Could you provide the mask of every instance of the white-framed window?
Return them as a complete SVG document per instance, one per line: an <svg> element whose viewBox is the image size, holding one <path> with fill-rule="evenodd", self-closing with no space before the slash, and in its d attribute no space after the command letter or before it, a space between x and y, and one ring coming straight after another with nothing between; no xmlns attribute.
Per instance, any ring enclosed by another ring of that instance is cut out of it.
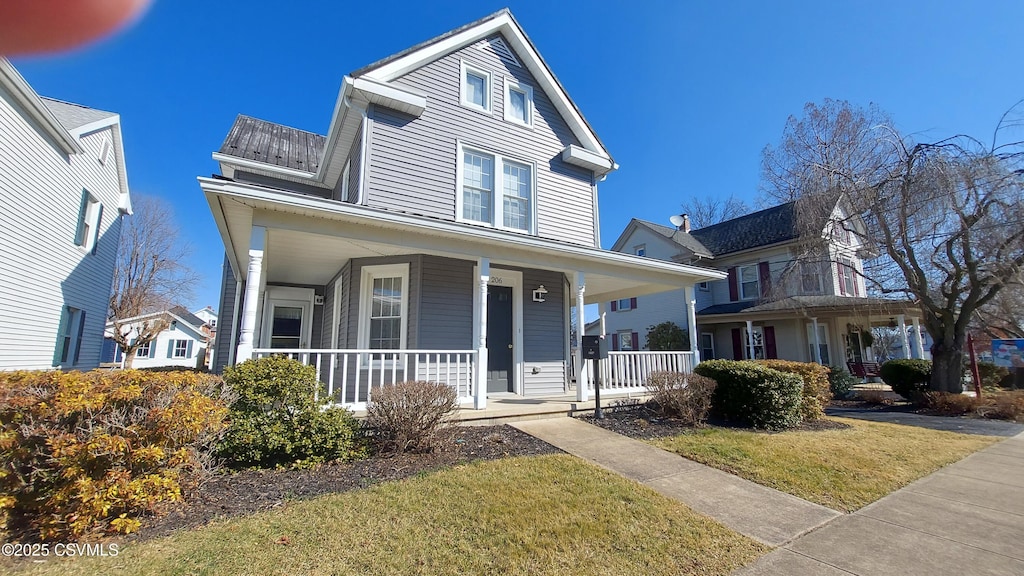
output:
<svg viewBox="0 0 1024 576"><path fill-rule="evenodd" d="M700 335L700 341L701 359L703 360L715 358L714 342L714 337L713 333L702 332Z"/></svg>
<svg viewBox="0 0 1024 576"><path fill-rule="evenodd" d="M458 146L456 215L458 221L483 224L503 229L534 234L535 220L535 165L507 158L500 155L464 146L460 142Z"/></svg>
<svg viewBox="0 0 1024 576"><path fill-rule="evenodd" d="M512 79L506 77L504 81L504 119L509 122L520 124L526 126L532 126L533 108L533 91L531 87L526 85L517 83Z"/></svg>
<svg viewBox="0 0 1024 576"><path fill-rule="evenodd" d="M340 200L343 201L349 201L350 181L351 159L346 161L341 177Z"/></svg>
<svg viewBox="0 0 1024 576"><path fill-rule="evenodd" d="M81 343L84 327L85 311L69 306L64 306L60 323L60 332L58 342L58 348L55 360L57 364L64 364L68 363L77 364L79 360Z"/></svg>
<svg viewBox="0 0 1024 576"><path fill-rule="evenodd" d="M343 327L341 321L341 314L343 302L343 283L340 276L335 280L332 305L332 315L333 329L331 332L331 349L337 349L341 340L341 334Z"/></svg>
<svg viewBox="0 0 1024 576"><path fill-rule="evenodd" d="M840 282L844 295L856 295L859 293L857 285L856 271L852 262L848 260L841 260L839 263Z"/></svg>
<svg viewBox="0 0 1024 576"><path fill-rule="evenodd" d="M632 302L632 298L627 298L623 299L618 299L616 306L617 311L625 311L633 309Z"/></svg>
<svg viewBox="0 0 1024 576"><path fill-rule="evenodd" d="M188 358L188 352L189 344L188 340L179 339L174 341L173 350L173 358Z"/></svg>
<svg viewBox="0 0 1024 576"><path fill-rule="evenodd" d="M766 359L765 350L763 328L755 325L749 333L745 327L743 330L743 337L744 359Z"/></svg>
<svg viewBox="0 0 1024 576"><path fill-rule="evenodd" d="M139 358L146 357L150 357L152 344L152 340L141 345L136 349L136 357Z"/></svg>
<svg viewBox="0 0 1024 576"><path fill-rule="evenodd" d="M104 139L102 145L101 150L98 156L98 160L101 165L106 165L109 155L111 148L110 140Z"/></svg>
<svg viewBox="0 0 1024 576"><path fill-rule="evenodd" d="M488 72L462 61L460 66L461 70L460 99L462 105L478 110L489 113L491 112L491 74Z"/></svg>
<svg viewBox="0 0 1024 576"><path fill-rule="evenodd" d="M361 297L359 303L359 347L365 349L382 350L405 349L407 339L409 264L397 264L395 265L363 266L361 273Z"/></svg>
<svg viewBox="0 0 1024 576"><path fill-rule="evenodd" d="M740 298L743 300L760 298L759 274L757 265L739 266L737 273L740 292Z"/></svg>
<svg viewBox="0 0 1024 576"><path fill-rule="evenodd" d="M83 190L81 199L75 238L75 244L90 252L95 253L102 213L102 206L96 198L86 190Z"/></svg>
<svg viewBox="0 0 1024 576"><path fill-rule="evenodd" d="M847 245L851 244L851 234L847 222L837 219L832 221L832 238L836 241Z"/></svg>
<svg viewBox="0 0 1024 576"><path fill-rule="evenodd" d="M822 365L827 366L831 365L829 340L827 324L821 323L817 323L818 333L817 343L820 351L820 357ZM818 362L815 352L815 344L814 323L807 323L806 326L808 340L809 354L809 362Z"/></svg>
<svg viewBox="0 0 1024 576"><path fill-rule="evenodd" d="M646 255L646 246L645 244L641 244L634 247L634 254L638 256L645 257Z"/></svg>
<svg viewBox="0 0 1024 576"><path fill-rule="evenodd" d="M800 264L801 270L801 285L803 293L808 294L820 294L822 290L821 274L820 265L817 263L804 262Z"/></svg>
<svg viewBox="0 0 1024 576"><path fill-rule="evenodd" d="M618 347L619 351L633 351L633 346L632 331L626 330L616 332L616 336L618 339Z"/></svg>
<svg viewBox="0 0 1024 576"><path fill-rule="evenodd" d="M698 289L701 291L706 292L710 291L710 287L709 282L705 281L706 282L701 282L697 284Z"/></svg>

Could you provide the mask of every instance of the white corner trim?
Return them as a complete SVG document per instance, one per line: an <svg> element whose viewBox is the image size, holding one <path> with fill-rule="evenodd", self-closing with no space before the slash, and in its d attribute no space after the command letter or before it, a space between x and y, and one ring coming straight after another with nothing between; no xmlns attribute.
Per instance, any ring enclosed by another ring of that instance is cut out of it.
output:
<svg viewBox="0 0 1024 576"><path fill-rule="evenodd" d="M504 121L531 128L533 127L534 105L533 89L528 85L520 83L514 79L506 76L504 79L503 94L504 102ZM526 121L524 122L516 118L511 115L511 92L514 90L525 94L525 103Z"/></svg>
<svg viewBox="0 0 1024 576"><path fill-rule="evenodd" d="M617 165L613 163L611 159L606 156L601 155L580 147L570 143L562 152L562 158L564 162L592 170L600 174L604 174L616 169Z"/></svg>

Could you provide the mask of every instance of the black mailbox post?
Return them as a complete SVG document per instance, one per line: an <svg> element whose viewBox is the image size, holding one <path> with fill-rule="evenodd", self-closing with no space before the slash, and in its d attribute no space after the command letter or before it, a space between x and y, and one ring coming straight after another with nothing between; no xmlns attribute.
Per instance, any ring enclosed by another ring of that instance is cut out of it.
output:
<svg viewBox="0 0 1024 576"><path fill-rule="evenodd" d="M588 361L593 361L591 373L594 377L595 405L595 417L599 419L603 419L603 412L601 407L600 394L600 370L597 362L608 357L608 347L606 338L598 336L582 336L582 355L584 362ZM577 385L582 385L582 378L580 381Z"/></svg>

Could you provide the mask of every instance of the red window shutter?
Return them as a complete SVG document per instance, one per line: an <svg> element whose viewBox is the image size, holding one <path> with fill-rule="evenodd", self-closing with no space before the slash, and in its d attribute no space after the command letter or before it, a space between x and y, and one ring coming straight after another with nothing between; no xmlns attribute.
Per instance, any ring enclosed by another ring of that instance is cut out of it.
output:
<svg viewBox="0 0 1024 576"><path fill-rule="evenodd" d="M730 301L734 302L739 300L738 280L736 267L732 267L728 269L728 277L729 287Z"/></svg>
<svg viewBox="0 0 1024 576"><path fill-rule="evenodd" d="M764 298L769 296L771 289L771 281L769 263L767 262L760 262L758 266L759 272L760 296Z"/></svg>
<svg viewBox="0 0 1024 576"><path fill-rule="evenodd" d="M744 358L743 351L743 346L741 330L738 328L731 329L733 352L733 360L741 360Z"/></svg>
<svg viewBox="0 0 1024 576"><path fill-rule="evenodd" d="M637 297L636 299L635 297L630 299L630 309L636 309L637 307Z"/></svg>
<svg viewBox="0 0 1024 576"><path fill-rule="evenodd" d="M612 312L616 312L617 310L617 301L614 301L614 299L611 303L611 310Z"/></svg>
<svg viewBox="0 0 1024 576"><path fill-rule="evenodd" d="M839 289L840 295L845 295L845 284L843 270L843 264L838 262L837 261L836 266L839 284Z"/></svg>
<svg viewBox="0 0 1024 576"><path fill-rule="evenodd" d="M776 359L778 358L774 326L764 326L763 331L765 346L765 355L767 359Z"/></svg>
<svg viewBox="0 0 1024 576"><path fill-rule="evenodd" d="M610 334L612 346L612 350L614 351L618 351L619 349L619 335L617 334Z"/></svg>
<svg viewBox="0 0 1024 576"><path fill-rule="evenodd" d="M639 350L639 342L638 333L636 332L631 332L632 349L635 351Z"/></svg>

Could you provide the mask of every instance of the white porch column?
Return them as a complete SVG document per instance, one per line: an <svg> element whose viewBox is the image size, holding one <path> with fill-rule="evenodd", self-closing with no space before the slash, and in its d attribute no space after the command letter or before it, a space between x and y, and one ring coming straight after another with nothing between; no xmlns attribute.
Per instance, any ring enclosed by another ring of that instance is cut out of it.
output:
<svg viewBox="0 0 1024 576"><path fill-rule="evenodd" d="M923 346L923 340L920 322L920 320L917 316L912 318L912 323L915 340L915 348L916 358L923 359L925 358Z"/></svg>
<svg viewBox="0 0 1024 576"><path fill-rule="evenodd" d="M254 334L258 309L259 292L261 281L262 264L265 248L266 228L257 226L252 228L248 258L248 264L240 330L239 341L234 359L237 364L252 358L254 345Z"/></svg>
<svg viewBox="0 0 1024 576"><path fill-rule="evenodd" d="M599 303L600 333L601 338L604 339L606 338L606 313L608 305L606 301Z"/></svg>
<svg viewBox="0 0 1024 576"><path fill-rule="evenodd" d="M577 311L576 322L576 350L574 359L576 367L577 393L577 400L581 402L587 401L588 397L588 389L589 383L588 372L584 368L582 353L582 338L584 334L585 324L585 314L584 310L585 302L584 298L585 286L585 276L583 272L578 272L575 286L576 290L576 307Z"/></svg>
<svg viewBox="0 0 1024 576"><path fill-rule="evenodd" d="M814 346L814 359L818 364L822 364L820 340L819 325L816 317L812 317L812 323Z"/></svg>
<svg viewBox="0 0 1024 576"><path fill-rule="evenodd" d="M478 283L478 294L479 302L477 323L479 328L479 335L477 345L477 368L474 377L476 386L474 392L474 408L480 410L486 408L487 381L488 367L487 335L488 299L488 287L490 271L489 258L479 258L478 263L479 274Z"/></svg>
<svg viewBox="0 0 1024 576"><path fill-rule="evenodd" d="M754 351L753 328L751 320L746 320L747 340L747 359L754 359L755 357Z"/></svg>
<svg viewBox="0 0 1024 576"><path fill-rule="evenodd" d="M695 302L696 295L694 284L684 288L684 294L687 304L687 311L688 327L690 343L690 351L692 354L692 366L695 367L700 361L700 349L695 317Z"/></svg>
<svg viewBox="0 0 1024 576"><path fill-rule="evenodd" d="M900 333L902 346L903 358L907 359L911 358L910 348L905 319L905 315L901 314L897 316L898 329Z"/></svg>

